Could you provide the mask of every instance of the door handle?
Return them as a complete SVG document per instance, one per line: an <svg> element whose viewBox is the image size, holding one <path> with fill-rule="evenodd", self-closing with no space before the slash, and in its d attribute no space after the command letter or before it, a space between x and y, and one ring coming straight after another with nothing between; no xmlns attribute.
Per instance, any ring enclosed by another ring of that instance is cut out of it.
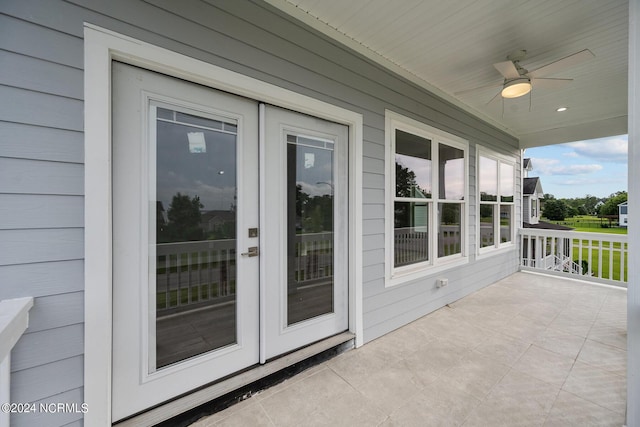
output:
<svg viewBox="0 0 640 427"><path fill-rule="evenodd" d="M242 256L253 257L258 256L259 254L258 247L256 246L252 246L254 247L249 247L247 252L241 253Z"/></svg>

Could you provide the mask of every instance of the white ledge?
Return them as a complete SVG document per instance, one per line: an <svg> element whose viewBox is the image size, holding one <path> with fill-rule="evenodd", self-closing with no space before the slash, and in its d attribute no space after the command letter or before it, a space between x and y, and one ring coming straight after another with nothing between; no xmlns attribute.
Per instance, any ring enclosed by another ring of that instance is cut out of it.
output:
<svg viewBox="0 0 640 427"><path fill-rule="evenodd" d="M33 305L33 297L19 298L0 301L0 360L4 360L28 326L28 314L30 309Z"/></svg>

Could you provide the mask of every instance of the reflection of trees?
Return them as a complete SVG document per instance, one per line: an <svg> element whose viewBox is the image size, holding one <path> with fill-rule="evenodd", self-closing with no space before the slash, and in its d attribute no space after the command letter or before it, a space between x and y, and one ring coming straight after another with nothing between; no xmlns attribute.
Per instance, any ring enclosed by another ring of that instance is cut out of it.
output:
<svg viewBox="0 0 640 427"><path fill-rule="evenodd" d="M394 228L400 228L409 227L413 225L411 213L411 203L395 203L394 210Z"/></svg>
<svg viewBox="0 0 640 427"><path fill-rule="evenodd" d="M333 230L333 194L327 194L320 196L315 196L311 197L308 193L302 191L302 187L299 183L296 187L296 229L297 233L315 233Z"/></svg>
<svg viewBox="0 0 640 427"><path fill-rule="evenodd" d="M421 198L430 197L430 192L425 189L419 187L416 180L416 173L408 168L403 166L396 161L396 197L405 197L409 198L416 197Z"/></svg>
<svg viewBox="0 0 640 427"><path fill-rule="evenodd" d="M454 225L460 224L460 204L455 204L448 203L441 205L442 213L441 220L442 224L456 224Z"/></svg>
<svg viewBox="0 0 640 427"><path fill-rule="evenodd" d="M200 210L203 206L198 195L192 198L188 195L184 195L179 192L173 197L167 212L167 221L157 221L157 243L165 243L185 241L195 241L203 239L203 231L201 227L201 212ZM159 202L157 209L162 209L162 204ZM163 214L157 213L158 219Z"/></svg>
<svg viewBox="0 0 640 427"><path fill-rule="evenodd" d="M481 201L497 201L497 195L493 194L489 194L485 192L481 192L480 195Z"/></svg>
<svg viewBox="0 0 640 427"><path fill-rule="evenodd" d="M480 215L481 219L492 218L493 216L493 205L489 204L480 204Z"/></svg>

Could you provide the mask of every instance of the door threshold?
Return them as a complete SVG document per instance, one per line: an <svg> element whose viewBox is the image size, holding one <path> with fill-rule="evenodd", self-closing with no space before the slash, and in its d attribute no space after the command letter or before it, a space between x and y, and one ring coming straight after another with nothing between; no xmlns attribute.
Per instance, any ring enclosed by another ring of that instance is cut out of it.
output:
<svg viewBox="0 0 640 427"><path fill-rule="evenodd" d="M163 404L114 424L119 427L138 426L151 426L162 425L167 420L171 426L187 426L202 417L214 413L243 400L258 392L287 379L338 354L354 347L355 334L347 331L317 342L269 361L263 365L256 365L246 370Z"/></svg>

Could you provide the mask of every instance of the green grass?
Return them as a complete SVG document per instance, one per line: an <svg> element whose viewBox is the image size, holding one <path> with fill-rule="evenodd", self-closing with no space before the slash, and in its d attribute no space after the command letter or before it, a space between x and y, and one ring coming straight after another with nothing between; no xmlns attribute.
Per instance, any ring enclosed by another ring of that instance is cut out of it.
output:
<svg viewBox="0 0 640 427"><path fill-rule="evenodd" d="M620 279L620 266L622 259L622 255L620 250L622 242L613 242L613 256L610 261L610 254L611 250L607 247L603 247L602 252L602 264L599 265L600 248L591 248L591 258L589 258L589 249L584 247L590 242L583 239L583 247L581 251L582 260L586 260L591 268L592 276L619 281ZM579 239L574 239L573 244L574 262L580 265L578 256L579 248ZM628 256L625 256L623 269L624 281L626 282L628 278L627 272ZM586 270L582 273L587 274Z"/></svg>
<svg viewBox="0 0 640 427"><path fill-rule="evenodd" d="M602 264L599 265L600 248L591 248L591 258L589 258L589 249L584 247L589 244L589 240L582 240L581 259L589 264L593 276L619 281L620 279L620 264L624 261L623 272L625 282L628 278L627 273L627 259L622 260L620 249L622 243L618 242L613 242L613 256L610 262L610 250L607 243L602 249ZM563 221L552 221L545 218L543 220L551 223L568 226L577 232L584 232L601 233L623 235L627 235L627 228L615 225L609 226L609 221L593 216L577 216L572 218L568 218ZM580 239L573 239L573 252L574 262L580 264L578 256Z"/></svg>
<svg viewBox="0 0 640 427"><path fill-rule="evenodd" d="M554 221L543 218L543 220L552 223L570 227L579 232L593 232L613 234L627 234L627 228L623 227L618 227L615 223L610 226L608 220L599 218L594 216L575 216L577 217L568 218L562 221Z"/></svg>

